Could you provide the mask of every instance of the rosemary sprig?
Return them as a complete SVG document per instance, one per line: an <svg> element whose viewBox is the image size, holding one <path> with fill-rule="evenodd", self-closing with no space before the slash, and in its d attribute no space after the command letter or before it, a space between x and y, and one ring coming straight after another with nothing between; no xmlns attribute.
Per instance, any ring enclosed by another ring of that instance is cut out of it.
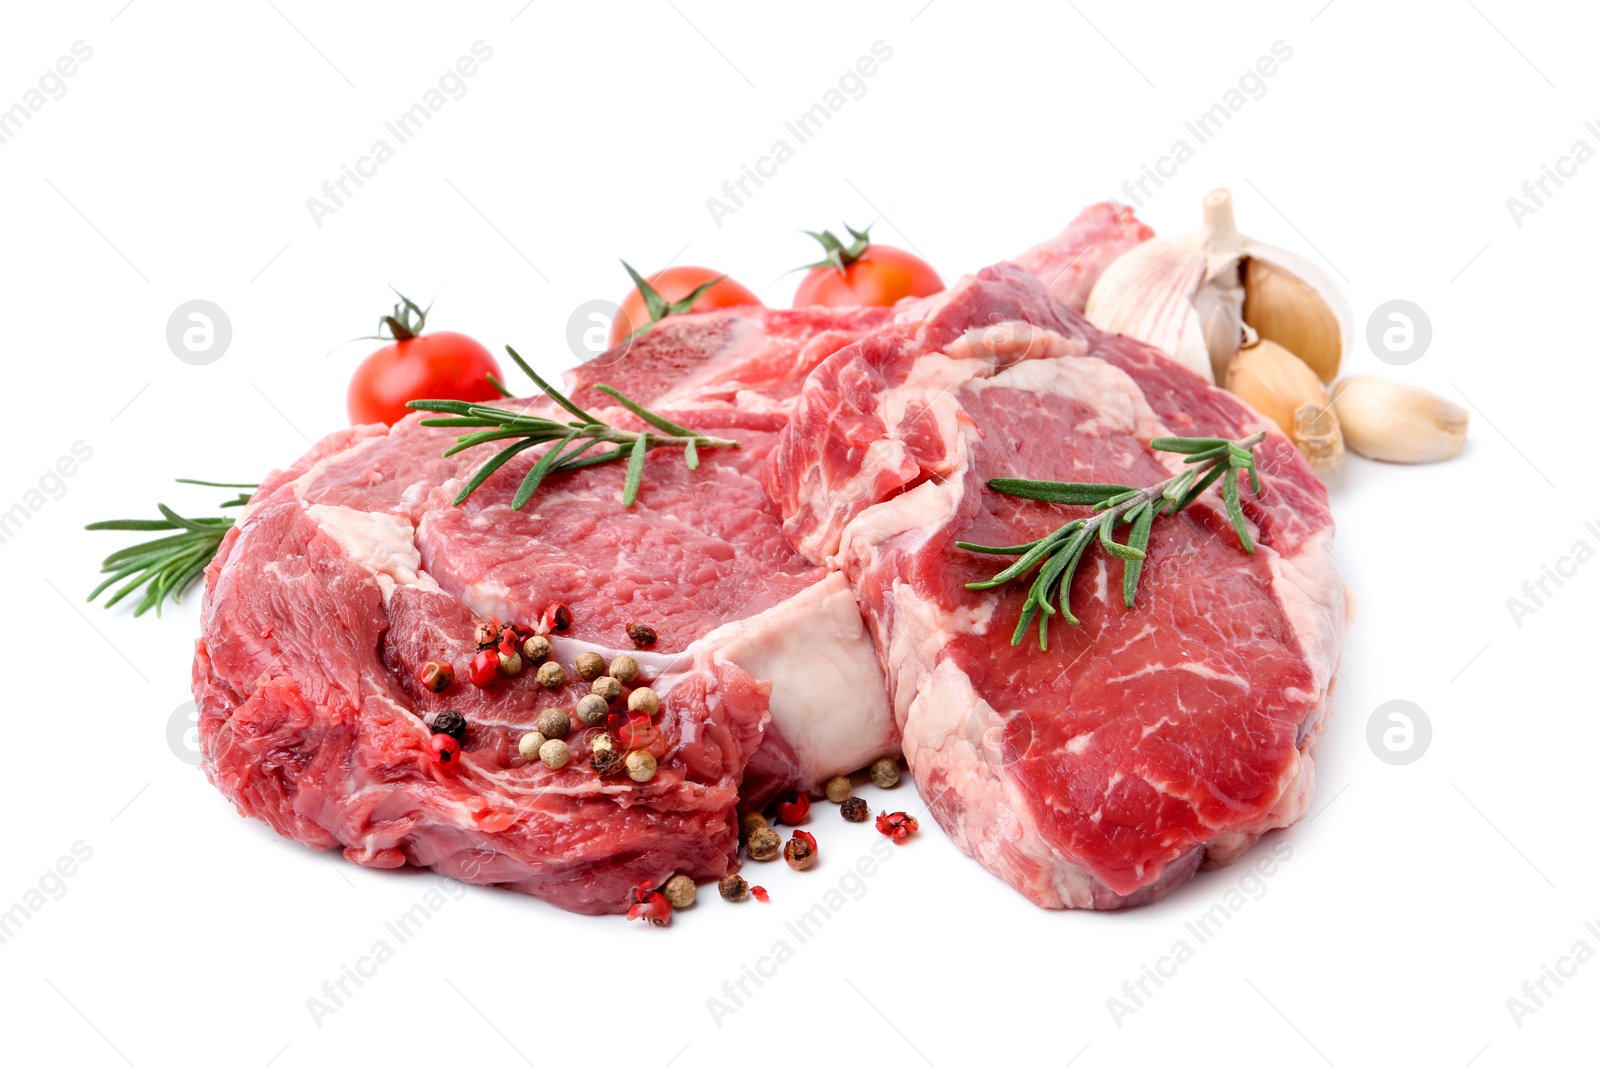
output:
<svg viewBox="0 0 1600 1067"><path fill-rule="evenodd" d="M199 577L216 553L225 534L236 522L229 516L185 518L163 504L157 504L163 519L107 520L86 525L87 530L157 531L178 530L175 534L135 544L105 557L100 571L108 576L86 598L91 602L115 583L124 583L105 601L108 609L141 587L146 587L133 615L137 617L154 607L158 616L166 598L177 604L183 592ZM222 483L190 479L176 479L179 483L244 490L257 488L254 483ZM221 507L239 507L249 502L249 494L244 492L222 503Z"/></svg>
<svg viewBox="0 0 1600 1067"><path fill-rule="evenodd" d="M623 506L633 506L642 481L646 452L659 446L682 446L688 469L698 469L700 448L739 449L736 441L707 436L657 415L608 385L594 385L655 429L638 432L613 427L587 412L540 377L510 345L505 347L512 360L544 393L576 418L564 422L481 404L451 400L417 400L407 403L413 409L443 413L453 417L421 420L421 425L467 431L443 455L448 456L480 445L508 439L512 442L483 464L463 486L452 503L460 506L492 475L516 455L544 442L556 442L530 469L512 499L512 509L521 509L550 475L626 459ZM598 444L615 446L598 452L591 452Z"/></svg>
<svg viewBox="0 0 1600 1067"><path fill-rule="evenodd" d="M959 548L978 553L1021 557L988 580L966 584L968 589L985 590L1003 585L1039 567L1012 638L1012 645L1019 645L1029 625L1037 621L1040 649L1047 649L1049 616L1057 614L1056 601L1067 624L1080 624L1069 608L1072 577L1085 553L1096 541L1113 557L1123 561L1123 596L1125 607L1133 608L1152 524L1159 515L1173 515L1189 506L1219 479L1225 508L1245 552L1255 553L1240 503L1237 471L1246 471L1254 493L1262 491L1253 450L1265 437L1263 432L1235 441L1216 438L1162 437L1150 442L1152 450L1185 454L1188 470L1145 488L1114 484L1069 483L1008 478L990 479L988 488L1004 494L1056 504L1093 507L1093 515L1073 520L1040 540L1015 546L987 546L958 541ZM1131 527L1127 542L1117 542L1113 534L1120 523Z"/></svg>

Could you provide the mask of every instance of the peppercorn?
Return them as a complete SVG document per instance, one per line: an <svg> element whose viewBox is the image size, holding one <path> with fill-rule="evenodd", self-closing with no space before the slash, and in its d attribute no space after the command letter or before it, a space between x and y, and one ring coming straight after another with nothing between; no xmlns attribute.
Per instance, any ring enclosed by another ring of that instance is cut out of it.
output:
<svg viewBox="0 0 1600 1067"><path fill-rule="evenodd" d="M471 683L480 688L490 686L499 675L499 657L497 652L491 648L478 652L471 661L469 675Z"/></svg>
<svg viewBox="0 0 1600 1067"><path fill-rule="evenodd" d="M597 695L591 694L579 699L576 709L577 716L585 726L596 726L606 719L609 713L609 707L605 699Z"/></svg>
<svg viewBox="0 0 1600 1067"><path fill-rule="evenodd" d="M642 783L650 781L655 775L657 771L657 762L654 756L648 751L644 749L637 749L628 752L624 762L630 778L636 782Z"/></svg>
<svg viewBox="0 0 1600 1067"><path fill-rule="evenodd" d="M612 677L624 684L631 684L637 677L639 673L639 668L635 659L628 655L624 654L616 657L611 662L608 673Z"/></svg>
<svg viewBox="0 0 1600 1067"><path fill-rule="evenodd" d="M627 912L627 919L648 919L653 925L664 926L670 923L672 911L670 903L662 892L651 890L643 890L636 893L636 901Z"/></svg>
<svg viewBox="0 0 1600 1067"><path fill-rule="evenodd" d="M864 799L857 797L850 797L841 804L841 815L845 820L858 823L866 821L870 813L869 806Z"/></svg>
<svg viewBox="0 0 1600 1067"><path fill-rule="evenodd" d="M427 753L431 762L439 766L453 766L458 760L461 753L460 745L450 734L433 734L427 748Z"/></svg>
<svg viewBox="0 0 1600 1067"><path fill-rule="evenodd" d="M623 724L616 729L617 740L628 750L648 749L655 744L661 735L649 718L641 713L631 713Z"/></svg>
<svg viewBox="0 0 1600 1067"><path fill-rule="evenodd" d="M498 662L500 671L508 676L514 676L520 673L523 668L523 661L519 653L514 652L507 654L503 652L498 654Z"/></svg>
<svg viewBox="0 0 1600 1067"><path fill-rule="evenodd" d="M536 719L535 728L547 738L565 738L570 731L570 720L566 711L558 708L546 708Z"/></svg>
<svg viewBox="0 0 1600 1067"><path fill-rule="evenodd" d="M609 776L617 773L624 768L624 757L622 753L611 747L592 751L590 759L591 766L599 776Z"/></svg>
<svg viewBox="0 0 1600 1067"><path fill-rule="evenodd" d="M618 699L623 691L622 683L612 676L601 676L594 679L591 686L591 693L609 703Z"/></svg>
<svg viewBox="0 0 1600 1067"><path fill-rule="evenodd" d="M899 766L896 760L885 757L877 760L871 765L870 774L875 785L885 789L894 787L898 783L900 776Z"/></svg>
<svg viewBox="0 0 1600 1067"><path fill-rule="evenodd" d="M724 876L718 883L718 890L723 899L732 902L738 902L744 900L748 894L748 882L735 872Z"/></svg>
<svg viewBox="0 0 1600 1067"><path fill-rule="evenodd" d="M880 833L891 838L897 844L902 843L919 828L918 819L902 811L891 813L880 813L876 820L876 827Z"/></svg>
<svg viewBox="0 0 1600 1067"><path fill-rule="evenodd" d="M652 646L657 642L658 636L655 630L646 624L630 623L625 628L627 634L637 649L644 649Z"/></svg>
<svg viewBox="0 0 1600 1067"><path fill-rule="evenodd" d="M787 825L799 825L808 816L811 804L809 796L797 790L789 790L780 796L776 804L776 813L779 820Z"/></svg>
<svg viewBox="0 0 1600 1067"><path fill-rule="evenodd" d="M660 703L658 695L650 687L639 687L630 693L628 699L628 708L630 712L640 713L652 717L659 711Z"/></svg>
<svg viewBox="0 0 1600 1067"><path fill-rule="evenodd" d="M547 739L540 747L538 753L540 759L548 769L559 770L569 762L571 755L570 748L566 741L558 738Z"/></svg>
<svg viewBox="0 0 1600 1067"><path fill-rule="evenodd" d="M574 661L574 666L579 677L586 681L592 681L604 674L606 667L603 657L592 651L586 651L578 655Z"/></svg>
<svg viewBox="0 0 1600 1067"><path fill-rule="evenodd" d="M695 902L697 891L696 883L689 875L679 873L675 875L666 882L661 891L674 909L681 910L692 906Z"/></svg>
<svg viewBox="0 0 1600 1067"><path fill-rule="evenodd" d="M502 631L502 627L498 620L492 617L486 620L480 620L475 624L474 633L474 641L477 648L481 650L492 648L499 642Z"/></svg>
<svg viewBox="0 0 1600 1067"><path fill-rule="evenodd" d="M825 786L825 794L828 800L837 803L842 803L852 796L852 785L848 778L841 776L834 776L828 780Z"/></svg>
<svg viewBox="0 0 1600 1067"><path fill-rule="evenodd" d="M547 661L539 667L536 676L538 683L545 688L553 690L561 688L567 681L564 669L557 663L553 661Z"/></svg>
<svg viewBox="0 0 1600 1067"><path fill-rule="evenodd" d="M539 750L546 740L544 735L537 731L531 731L526 733L519 739L518 750L521 757L530 763L539 758Z"/></svg>
<svg viewBox="0 0 1600 1067"><path fill-rule="evenodd" d="M552 647L548 639L542 636L535 635L527 638L522 645L522 653L528 662L536 665L541 664L549 657L552 651Z"/></svg>
<svg viewBox="0 0 1600 1067"><path fill-rule="evenodd" d="M549 630L557 632L563 632L570 628L573 622L573 618L570 610L566 605L553 601L547 604L543 616L544 625Z"/></svg>
<svg viewBox="0 0 1600 1067"><path fill-rule="evenodd" d="M423 665L419 672L419 679L424 688L435 693L441 693L448 689L454 680L454 669L449 663L440 661L429 661Z"/></svg>
<svg viewBox="0 0 1600 1067"><path fill-rule="evenodd" d="M817 857L817 844L814 836L807 831L796 831L784 848L784 857L789 866L796 870L804 870L814 865Z"/></svg>
<svg viewBox="0 0 1600 1067"><path fill-rule="evenodd" d="M769 827L764 826L751 832L746 840L746 850L752 860L764 862L775 859L779 853L782 846L780 835Z"/></svg>
<svg viewBox="0 0 1600 1067"><path fill-rule="evenodd" d="M612 737L607 733L597 733L592 736L590 744L592 753L604 751L612 751L615 747L615 743Z"/></svg>
<svg viewBox="0 0 1600 1067"><path fill-rule="evenodd" d="M431 732L435 734L448 734L459 742L465 741L466 721L459 712L451 711L440 711L430 715L427 720Z"/></svg>
<svg viewBox="0 0 1600 1067"><path fill-rule="evenodd" d="M757 830L768 828L768 824L764 816L757 812L745 812L740 819L740 835L746 839Z"/></svg>

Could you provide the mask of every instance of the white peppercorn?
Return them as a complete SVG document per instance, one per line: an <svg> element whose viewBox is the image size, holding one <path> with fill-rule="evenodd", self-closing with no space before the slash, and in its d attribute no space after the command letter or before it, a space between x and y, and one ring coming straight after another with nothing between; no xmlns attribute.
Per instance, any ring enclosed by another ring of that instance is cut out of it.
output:
<svg viewBox="0 0 1600 1067"><path fill-rule="evenodd" d="M637 677L639 673L639 667L636 661L632 656L624 654L613 658L609 668L609 675L624 684L631 684Z"/></svg>
<svg viewBox="0 0 1600 1067"><path fill-rule="evenodd" d="M610 676L600 676L593 680L591 688L592 694L609 702L617 700L623 692L623 684L615 678Z"/></svg>
<svg viewBox="0 0 1600 1067"><path fill-rule="evenodd" d="M516 651L509 654L503 653L499 654L499 667L501 672L508 676L514 676L520 673L523 668L523 659Z"/></svg>
<svg viewBox="0 0 1600 1067"><path fill-rule="evenodd" d="M526 760L531 762L539 757L539 751L546 739L544 735L537 731L531 731L523 734L519 741L518 748L519 754Z"/></svg>
<svg viewBox="0 0 1600 1067"><path fill-rule="evenodd" d="M546 708L538 717L534 727L547 738L565 738L570 731L570 720L566 711L558 708Z"/></svg>
<svg viewBox="0 0 1600 1067"><path fill-rule="evenodd" d="M547 661L538 668L536 677L539 684L547 689L556 690L566 684L566 674L563 668L557 663L553 661Z"/></svg>
<svg viewBox="0 0 1600 1067"><path fill-rule="evenodd" d="M630 693L628 699L628 711L641 713L653 717L659 711L660 703L658 695L650 687L639 687Z"/></svg>
<svg viewBox="0 0 1600 1067"><path fill-rule="evenodd" d="M595 726L605 721L609 714L609 706L606 700L594 694L584 696L578 701L576 712L581 722L587 726Z"/></svg>
<svg viewBox="0 0 1600 1067"><path fill-rule="evenodd" d="M893 759L885 757L877 760L871 765L870 774L875 785L885 789L894 787L898 783L900 776L899 764Z"/></svg>
<svg viewBox="0 0 1600 1067"><path fill-rule="evenodd" d="M657 771L657 762L653 755L643 748L628 753L624 761L626 770L630 778L636 782L644 783L652 779Z"/></svg>
<svg viewBox="0 0 1600 1067"><path fill-rule="evenodd" d="M586 681L592 681L602 675L606 669L606 665L602 656L592 651L587 651L579 654L575 659L574 666L579 677Z"/></svg>
<svg viewBox="0 0 1600 1067"><path fill-rule="evenodd" d="M662 891L668 902L676 911L690 907L695 903L697 888L693 879L686 874L676 874L665 883Z"/></svg>
<svg viewBox="0 0 1600 1067"><path fill-rule="evenodd" d="M536 635L527 638L522 647L522 653L530 664L541 664L551 655L552 647L548 639L542 636Z"/></svg>
<svg viewBox="0 0 1600 1067"><path fill-rule="evenodd" d="M829 801L841 803L849 798L852 794L852 787L849 779L842 776L835 776L828 780L825 786L825 793Z"/></svg>
<svg viewBox="0 0 1600 1067"><path fill-rule="evenodd" d="M769 827L764 826L749 833L746 845L747 853L752 860L764 862L775 859L781 850L782 842L779 834Z"/></svg>
<svg viewBox="0 0 1600 1067"><path fill-rule="evenodd" d="M570 749L566 741L559 739L548 739L539 749L539 757L546 767L552 770L557 770L565 766L569 761L571 756Z"/></svg>

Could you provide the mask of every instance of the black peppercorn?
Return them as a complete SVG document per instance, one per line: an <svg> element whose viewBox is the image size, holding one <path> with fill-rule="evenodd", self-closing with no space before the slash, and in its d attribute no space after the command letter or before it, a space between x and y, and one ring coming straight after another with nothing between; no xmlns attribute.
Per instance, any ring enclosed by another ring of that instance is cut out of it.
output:
<svg viewBox="0 0 1600 1067"><path fill-rule="evenodd" d="M459 743L464 742L466 733L467 725L466 721L462 715L455 711L442 711L431 714L428 718L428 724L432 733L437 734L447 734L453 738Z"/></svg>
<svg viewBox="0 0 1600 1067"><path fill-rule="evenodd" d="M870 813L867 802L859 797L850 797L841 804L841 815L845 820L853 822L865 822Z"/></svg>
<svg viewBox="0 0 1600 1067"><path fill-rule="evenodd" d="M631 623L626 626L626 633L637 649L642 649L650 647L656 643L658 636L654 629L647 625L636 623Z"/></svg>
<svg viewBox="0 0 1600 1067"><path fill-rule="evenodd" d="M625 763L625 754L618 751L613 748L608 747L593 751L589 760L594 771L601 776L610 776L623 770Z"/></svg>

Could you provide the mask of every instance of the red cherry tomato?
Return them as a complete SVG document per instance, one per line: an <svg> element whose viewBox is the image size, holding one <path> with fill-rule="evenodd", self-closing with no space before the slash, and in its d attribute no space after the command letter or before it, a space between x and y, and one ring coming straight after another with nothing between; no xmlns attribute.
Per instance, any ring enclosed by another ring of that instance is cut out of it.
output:
<svg viewBox="0 0 1600 1067"><path fill-rule="evenodd" d="M752 291L735 281L707 268L690 266L674 266L642 279L628 266L628 270L636 285L623 300L612 326L610 340L613 345L620 343L641 328L670 315L747 305L760 305L761 301ZM657 306L661 313L653 318L646 289L654 293L666 307ZM691 294L708 283L713 283L691 299Z"/></svg>
<svg viewBox="0 0 1600 1067"><path fill-rule="evenodd" d="M891 306L905 297L923 297L939 292L945 288L936 271L919 257L898 248L869 242L867 231L856 231L846 226L854 241L847 246L829 231L811 234L823 245L827 257L822 261L812 265L796 290L793 307L822 306Z"/></svg>
<svg viewBox="0 0 1600 1067"><path fill-rule="evenodd" d="M501 395L488 378L490 374L500 377L498 365L485 347L463 334L445 331L422 335L427 312L403 297L393 314L382 319L396 341L372 353L356 368L347 392L347 409L352 425L375 423L393 424L412 412L405 403L419 399L451 399L469 401L494 401Z"/></svg>

